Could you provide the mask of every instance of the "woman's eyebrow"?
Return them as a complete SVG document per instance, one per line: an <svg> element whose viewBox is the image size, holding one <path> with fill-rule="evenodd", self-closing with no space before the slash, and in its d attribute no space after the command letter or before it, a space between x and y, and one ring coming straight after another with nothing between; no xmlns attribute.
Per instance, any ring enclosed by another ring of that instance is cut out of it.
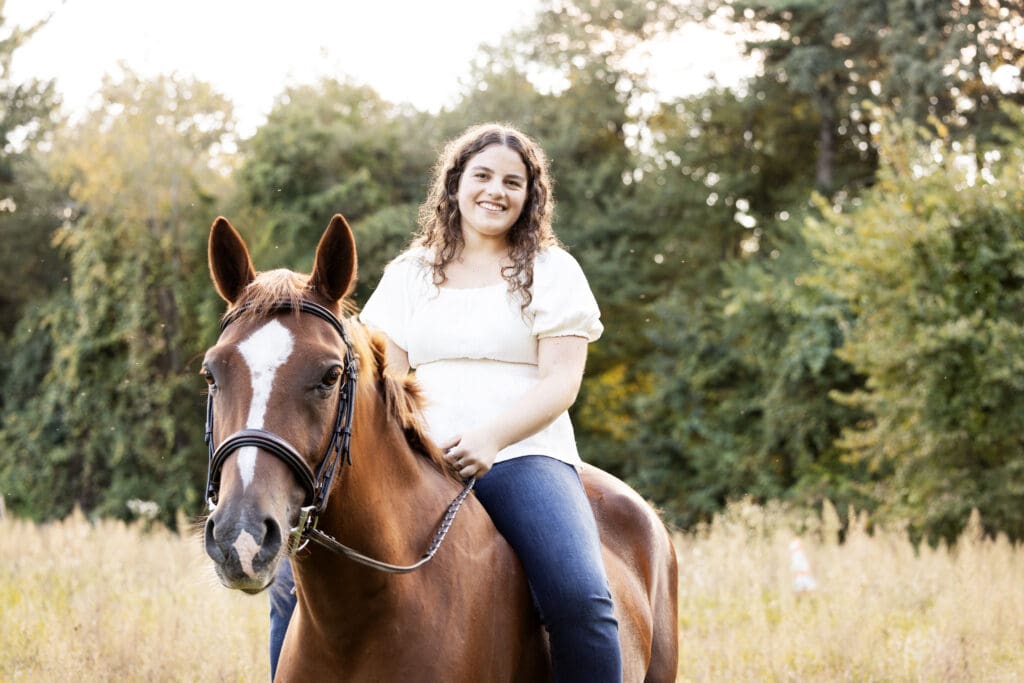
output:
<svg viewBox="0 0 1024 683"><path fill-rule="evenodd" d="M470 172L471 171L481 170L494 175L494 170L484 165L477 164L469 168ZM519 174L513 173L505 176L507 178L513 178L522 181L526 179Z"/></svg>

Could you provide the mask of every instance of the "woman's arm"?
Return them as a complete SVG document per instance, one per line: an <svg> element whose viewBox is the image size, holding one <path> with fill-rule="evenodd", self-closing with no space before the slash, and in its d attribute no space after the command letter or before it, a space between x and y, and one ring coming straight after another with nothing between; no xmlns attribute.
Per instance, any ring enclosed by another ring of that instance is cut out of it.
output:
<svg viewBox="0 0 1024 683"><path fill-rule="evenodd" d="M504 448L536 433L546 427L574 403L580 387L586 360L588 340L583 337L561 336L540 339L538 345L539 382L524 394L506 411L489 423L471 428L443 443L439 444L462 477L482 477L490 470L499 451Z"/></svg>
<svg viewBox="0 0 1024 683"><path fill-rule="evenodd" d="M406 350L401 348L385 335L387 341L385 373L401 378L410 372L410 364L408 354Z"/></svg>

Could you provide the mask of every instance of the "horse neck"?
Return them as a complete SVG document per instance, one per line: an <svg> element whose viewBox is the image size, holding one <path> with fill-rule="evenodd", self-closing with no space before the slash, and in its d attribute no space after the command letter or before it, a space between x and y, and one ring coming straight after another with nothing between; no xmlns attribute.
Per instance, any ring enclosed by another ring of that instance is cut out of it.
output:
<svg viewBox="0 0 1024 683"><path fill-rule="evenodd" d="M400 425L390 420L382 399L375 391L361 391L357 397L352 434L352 466L344 465L338 473L328 505L320 519L319 528L342 543L376 559L395 564L410 564L418 559L428 544L442 513L459 487L443 477L429 461L411 448ZM342 590L362 594L388 584L389 575L365 568L342 556L318 549L315 562L300 562L296 569L311 591L329 590L335 594Z"/></svg>

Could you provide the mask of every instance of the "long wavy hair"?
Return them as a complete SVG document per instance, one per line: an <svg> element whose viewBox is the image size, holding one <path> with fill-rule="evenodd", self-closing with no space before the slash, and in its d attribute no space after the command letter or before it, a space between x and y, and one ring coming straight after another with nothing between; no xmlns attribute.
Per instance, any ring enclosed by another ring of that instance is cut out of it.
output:
<svg viewBox="0 0 1024 683"><path fill-rule="evenodd" d="M502 145L518 153L526 167L527 175L526 199L519 217L507 234L511 265L503 267L501 274L512 294L519 293L524 310L532 300L534 258L545 246L561 246L551 226L554 202L547 158L539 145L527 135L507 124L487 123L471 127L448 143L434 166L430 192L419 210L419 229L411 245L428 248L433 254L432 272L434 284L439 286L447 281L445 267L455 259L464 245L457 194L462 175L469 160L490 145Z"/></svg>

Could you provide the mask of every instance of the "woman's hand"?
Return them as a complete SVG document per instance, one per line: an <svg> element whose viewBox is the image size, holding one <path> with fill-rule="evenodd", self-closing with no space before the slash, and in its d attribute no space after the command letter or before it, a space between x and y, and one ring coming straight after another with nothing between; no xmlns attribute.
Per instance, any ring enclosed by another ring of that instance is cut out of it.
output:
<svg viewBox="0 0 1024 683"><path fill-rule="evenodd" d="M464 479L472 477L481 478L489 472L500 449L500 445L484 430L471 430L459 435L455 436L440 445L453 469Z"/></svg>

